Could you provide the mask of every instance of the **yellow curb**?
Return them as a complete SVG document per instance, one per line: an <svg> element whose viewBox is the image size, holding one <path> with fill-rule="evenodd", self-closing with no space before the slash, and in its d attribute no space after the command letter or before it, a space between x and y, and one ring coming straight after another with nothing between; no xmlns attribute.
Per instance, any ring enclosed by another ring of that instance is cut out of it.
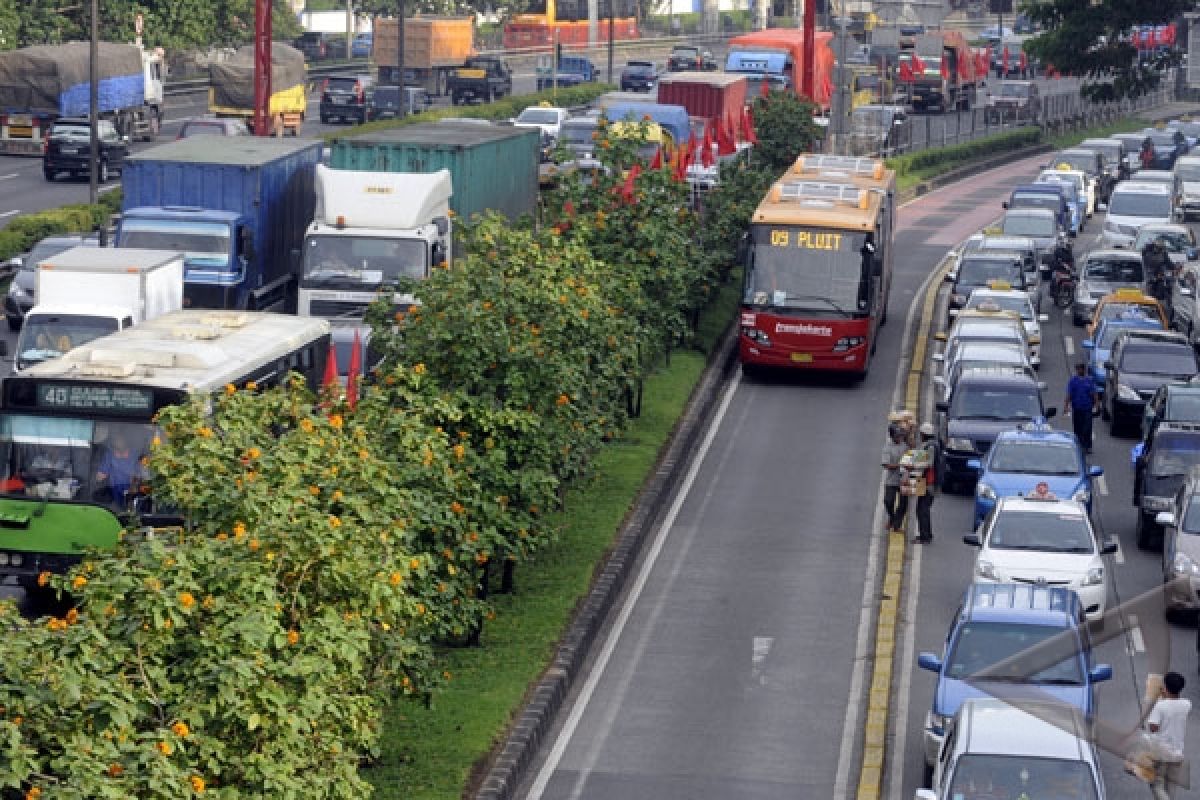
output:
<svg viewBox="0 0 1200 800"><path fill-rule="evenodd" d="M876 627L875 648L868 702L868 712L863 734L863 754L856 794L857 800L880 800L882 788L882 771L886 756L886 735L890 710L890 697L894 664L895 636L906 546L906 533L890 533ZM916 414L919 407L920 389L929 341L929 331L943 274L948 269L951 258L948 254L937 266L937 275L927 290L905 389L905 408Z"/></svg>

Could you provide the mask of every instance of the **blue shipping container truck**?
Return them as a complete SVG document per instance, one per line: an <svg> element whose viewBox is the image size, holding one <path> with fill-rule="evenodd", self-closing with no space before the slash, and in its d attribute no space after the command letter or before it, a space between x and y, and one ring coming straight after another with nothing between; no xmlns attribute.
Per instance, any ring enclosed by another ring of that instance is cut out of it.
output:
<svg viewBox="0 0 1200 800"><path fill-rule="evenodd" d="M290 311L295 310L299 270L298 256L306 229L313 219L315 206L314 175L323 148L319 141L273 138L188 137L129 156L122 174L123 206L115 246L174 250L185 252L185 307Z"/></svg>

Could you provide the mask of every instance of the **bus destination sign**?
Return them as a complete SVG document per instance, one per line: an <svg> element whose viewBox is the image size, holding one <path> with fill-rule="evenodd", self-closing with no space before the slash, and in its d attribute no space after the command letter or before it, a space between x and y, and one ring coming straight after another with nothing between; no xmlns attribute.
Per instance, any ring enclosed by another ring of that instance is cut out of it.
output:
<svg viewBox="0 0 1200 800"><path fill-rule="evenodd" d="M37 384L37 407L45 409L77 411L102 411L132 414L140 414L149 413L153 407L153 391L149 389L106 386L59 384Z"/></svg>
<svg viewBox="0 0 1200 800"><path fill-rule="evenodd" d="M770 239L772 245L778 247L788 247L792 246L803 249L830 250L841 251L844 242L849 243L851 237L835 232L821 232L809 230L777 230L771 230Z"/></svg>

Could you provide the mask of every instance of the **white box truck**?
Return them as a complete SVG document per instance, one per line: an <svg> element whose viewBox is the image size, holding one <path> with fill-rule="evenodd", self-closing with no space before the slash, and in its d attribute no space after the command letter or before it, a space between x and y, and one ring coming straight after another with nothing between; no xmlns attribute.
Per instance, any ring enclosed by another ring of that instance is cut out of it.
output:
<svg viewBox="0 0 1200 800"><path fill-rule="evenodd" d="M367 307L378 298L378 290L403 278L424 279L435 265L448 262L451 257L451 223L449 203L452 192L451 173L445 169L430 173L398 173L332 169L318 164L315 181L316 201L315 218L305 234L298 304L298 314L330 319L339 350L344 352L357 329L365 341L369 330L362 324ZM413 304L411 295L395 291L392 298L397 310ZM338 366L344 372L348 364L339 356Z"/></svg>
<svg viewBox="0 0 1200 800"><path fill-rule="evenodd" d="M35 296L38 302L28 313L17 342L13 368L15 372L54 357L101 336L181 308L183 303L184 254L180 252L126 248L74 247L39 263L37 267Z"/></svg>

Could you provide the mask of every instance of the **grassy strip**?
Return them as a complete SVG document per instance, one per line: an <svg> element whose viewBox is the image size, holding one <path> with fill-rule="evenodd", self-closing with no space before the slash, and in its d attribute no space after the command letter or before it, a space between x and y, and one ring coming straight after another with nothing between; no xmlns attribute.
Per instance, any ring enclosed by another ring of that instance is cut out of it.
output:
<svg viewBox="0 0 1200 800"><path fill-rule="evenodd" d="M1150 121L1140 117L1122 118L1111 124L1086 129L1082 131L1068 132L1043 138L1046 143L1059 150L1074 146L1086 138L1103 138L1118 133L1135 132L1152 125Z"/></svg>
<svg viewBox="0 0 1200 800"><path fill-rule="evenodd" d="M71 233L83 233L93 231L106 224L113 213L119 211L121 203L121 189L102 194L97 205L79 204L49 209L19 216L0 232L0 262L29 251L38 241L48 236Z"/></svg>
<svg viewBox="0 0 1200 800"><path fill-rule="evenodd" d="M631 424L625 437L599 454L593 479L568 493L564 509L552 521L561 531L558 541L517 572L517 594L495 597L497 618L485 627L482 647L447 651L444 660L453 678L428 708L404 702L386 711L382 758L367 774L376 789L376 797L392 800L451 800L462 796L476 764L486 756L522 703L527 689L545 669L578 601L589 589L593 574L610 547L625 516L652 469L706 365L706 353L712 352L736 310L741 278L735 273L701 318L695 349L673 353L669 363L646 382L643 414Z"/></svg>

